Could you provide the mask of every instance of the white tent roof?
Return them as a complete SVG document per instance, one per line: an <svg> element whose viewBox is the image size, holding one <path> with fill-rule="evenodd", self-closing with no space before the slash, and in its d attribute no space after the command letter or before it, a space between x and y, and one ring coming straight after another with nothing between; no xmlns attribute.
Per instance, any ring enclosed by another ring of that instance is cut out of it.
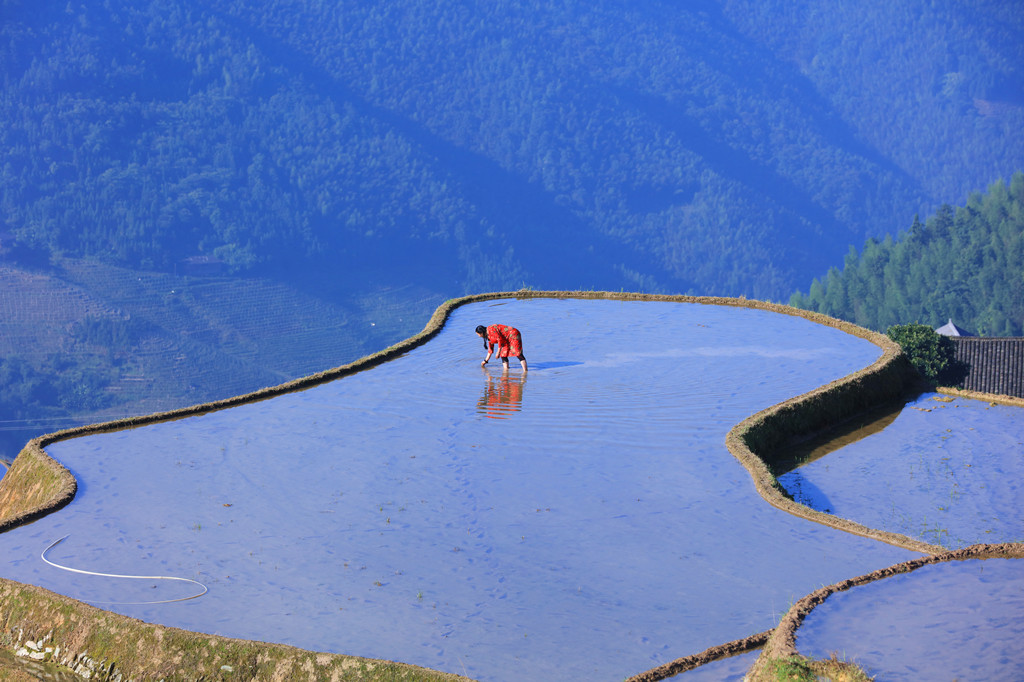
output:
<svg viewBox="0 0 1024 682"><path fill-rule="evenodd" d="M950 318L946 325L944 325L934 330L939 334L947 336L951 336L970 337L974 335L958 327Z"/></svg>

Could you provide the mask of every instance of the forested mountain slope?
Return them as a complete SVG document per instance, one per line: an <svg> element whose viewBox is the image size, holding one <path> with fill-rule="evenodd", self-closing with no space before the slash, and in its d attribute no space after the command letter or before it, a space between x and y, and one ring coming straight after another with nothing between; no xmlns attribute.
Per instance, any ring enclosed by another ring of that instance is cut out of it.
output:
<svg viewBox="0 0 1024 682"><path fill-rule="evenodd" d="M493 2L458 0L151 0L0 0L0 266L24 295L7 309L31 313L53 291L74 292L61 302L62 324L18 314L0 321L6 383L0 423L20 426L32 417L63 418L208 400L348 361L352 352L376 349L417 331L439 301L472 291L519 288L626 289L781 299L842 260L850 245L883 235L1024 167L1024 16L1015 0L865 3L764 0ZM257 326L223 314L239 296L249 306L275 312ZM211 279L189 277L184 260L204 256L225 268ZM332 342L311 344L274 326L298 324ZM33 325L45 328L52 345L24 343Z"/></svg>
<svg viewBox="0 0 1024 682"><path fill-rule="evenodd" d="M796 293L789 303L837 317L880 331L897 324L920 323L938 327L952 318L958 325L981 336L1022 336L1024 321L1024 173L1016 173L1009 184L996 182L985 195L974 193L963 207L944 205L922 225L916 216L911 227L895 240L887 235L883 241L869 240L860 255L851 247L843 268L832 268L822 280L815 279L808 294Z"/></svg>
<svg viewBox="0 0 1024 682"><path fill-rule="evenodd" d="M954 202L1022 168L1024 142L1014 130L1020 125L1024 93L1024 17L1019 1L981 0L968 5L948 0L880 3L837 2L821 3L810 0L724 0L725 11L741 32L768 49L775 58L795 65L838 118L850 126L852 134L891 163L912 175L932 201ZM903 226L902 222L868 232L877 236Z"/></svg>
<svg viewBox="0 0 1024 682"><path fill-rule="evenodd" d="M387 268L452 294L510 286L629 288L782 297L868 236L883 234L916 213L1008 175L1024 161L1021 24L1009 1L978 7L904 0L875 8L848 0L828 4L767 2L483 2L416 0L402 3L275 0L156 0L152 3L3 0L2 220L17 239L68 255L103 257L131 266L166 269L187 255L214 254L240 272L257 270L287 279L294 268L328 267L373 274Z"/></svg>

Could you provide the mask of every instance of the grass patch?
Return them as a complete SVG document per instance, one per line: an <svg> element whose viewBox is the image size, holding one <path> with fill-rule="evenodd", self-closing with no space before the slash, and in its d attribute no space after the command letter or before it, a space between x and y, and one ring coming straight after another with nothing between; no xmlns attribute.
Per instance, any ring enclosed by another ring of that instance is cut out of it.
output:
<svg viewBox="0 0 1024 682"><path fill-rule="evenodd" d="M807 660L799 656L793 656L783 659L776 659L771 662L768 667L769 676L771 680L779 682L816 682L817 677L811 669Z"/></svg>
<svg viewBox="0 0 1024 682"><path fill-rule="evenodd" d="M818 682L827 680L829 682L872 682L873 678L869 676L858 666L852 663L840 660L834 652L829 659L817 660L797 655L771 660L767 667L767 678L761 678L774 682Z"/></svg>

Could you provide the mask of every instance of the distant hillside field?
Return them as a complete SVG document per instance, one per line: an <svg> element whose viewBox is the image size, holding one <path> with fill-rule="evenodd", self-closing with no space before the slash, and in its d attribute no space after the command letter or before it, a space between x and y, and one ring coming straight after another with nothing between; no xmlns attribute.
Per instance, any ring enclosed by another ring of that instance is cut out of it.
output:
<svg viewBox="0 0 1024 682"><path fill-rule="evenodd" d="M331 304L273 280L186 276L131 270L89 261L65 260L47 273L0 266L0 380L0 457L12 458L29 437L71 424L153 412L238 395L350 362L418 332L441 299L412 286L355 294L345 306Z"/></svg>

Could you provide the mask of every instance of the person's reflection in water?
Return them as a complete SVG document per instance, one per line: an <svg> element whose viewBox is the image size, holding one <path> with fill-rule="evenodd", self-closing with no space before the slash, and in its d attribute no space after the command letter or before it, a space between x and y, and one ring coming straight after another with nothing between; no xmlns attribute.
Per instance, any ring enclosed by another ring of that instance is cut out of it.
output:
<svg viewBox="0 0 1024 682"><path fill-rule="evenodd" d="M477 411L490 418L503 419L510 418L514 412L521 411L523 391L525 383L525 374L520 378L511 377L506 375L496 378L488 374L484 393L477 403Z"/></svg>

